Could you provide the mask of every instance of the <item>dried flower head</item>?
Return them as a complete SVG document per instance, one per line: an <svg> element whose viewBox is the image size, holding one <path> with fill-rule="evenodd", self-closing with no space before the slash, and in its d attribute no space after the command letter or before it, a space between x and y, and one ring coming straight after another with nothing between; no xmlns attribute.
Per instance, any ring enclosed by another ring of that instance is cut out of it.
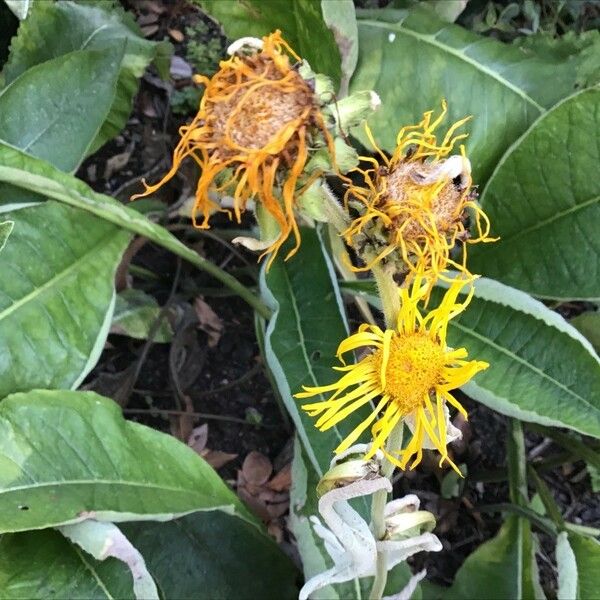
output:
<svg viewBox="0 0 600 600"><path fill-rule="evenodd" d="M348 243L358 249L367 266L355 270L367 270L384 259L394 264L396 273L427 274L430 280L438 279L449 265L466 273L466 248L463 248L463 260L461 265L450 258L450 252L457 242L469 243L493 241L489 236L489 220L475 201L475 195L471 188L471 168L462 146L460 155L451 155L458 142L468 134L454 134L469 118L462 119L451 126L439 143L435 132L446 115L447 107L443 101L441 114L433 120L433 111L426 112L420 124L402 128L397 137L397 148L390 159L378 148L369 129L366 133L381 159L361 157L374 166L366 170L356 169L364 178L364 185L349 184L345 197L346 204L350 203L360 213L344 234ZM471 239L466 223L470 211L479 236Z"/></svg>
<svg viewBox="0 0 600 600"><path fill-rule="evenodd" d="M214 211L222 210L214 194L230 194L233 198L233 211L238 222L250 199L256 199L279 225L279 236L269 244L264 253L273 252L272 257L292 232L297 243L288 256L298 249L300 237L294 214L295 198L303 192L296 189L299 183L306 189L320 173L314 171L310 176L302 177L309 155L309 149L327 146L330 154L334 155L334 146L323 117L311 82L304 79L290 59L301 60L277 32L260 39L244 38L230 46L231 58L221 62L218 72L211 78L196 76L196 82L206 85L198 113L190 125L180 128L181 139L174 152L172 169L155 185L146 185L145 192L134 197L145 196L154 192L173 177L184 159L190 155L199 165L201 172L196 191L193 218L194 226L208 228L209 218ZM198 212L203 218L198 222Z"/></svg>
<svg viewBox="0 0 600 600"><path fill-rule="evenodd" d="M338 454L350 447L368 427L372 425L373 444L364 459L370 459L378 449L382 449L392 430L404 420L414 434L405 449L396 451L400 458L385 452L390 461L404 470L412 458L411 469L421 462L423 448L436 448L441 455L440 466L445 460L458 472L458 467L448 458L447 443L459 437L460 433L449 421L448 402L466 417L466 411L450 392L466 383L477 373L489 367L486 362L466 360L468 350L447 348L446 335L449 321L465 309L473 295L473 288L461 304L456 300L465 283L466 279L454 279L439 306L423 316L418 305L428 295L429 283L420 275L416 275L410 289L400 289L402 304L395 329L381 330L378 326L362 324L357 333L350 336L339 345L338 356L343 362L343 355L359 348L369 348L371 352L355 364L335 368L344 374L336 383L318 387L307 387L295 397L306 398L322 394L333 393L327 400L301 406L312 416L320 415L315 425L323 431L333 427L353 412L374 401L375 406L370 415L334 450Z"/></svg>

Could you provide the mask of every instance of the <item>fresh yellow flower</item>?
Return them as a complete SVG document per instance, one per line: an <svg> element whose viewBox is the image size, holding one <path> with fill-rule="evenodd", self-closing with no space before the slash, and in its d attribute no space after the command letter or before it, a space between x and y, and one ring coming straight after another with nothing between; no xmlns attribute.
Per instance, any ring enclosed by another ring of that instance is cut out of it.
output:
<svg viewBox="0 0 600 600"><path fill-rule="evenodd" d="M371 352L355 364L335 368L344 374L336 383L318 387L304 387L304 391L295 395L300 399L322 394L333 393L327 400L301 406L312 416L319 416L316 425L322 432L331 428L363 406L370 404L372 412L334 451L340 453L348 449L372 423L373 442L365 459L371 458L378 449L384 449L385 442L393 429L404 421L412 432L412 437L405 449L391 449L398 457L385 452L393 463L404 470L412 458L411 469L421 461L423 448L436 448L441 455L440 466L445 460L458 472L457 466L448 458L447 442L459 438L460 432L449 422L448 402L467 418L466 410L451 393L489 365L482 361L467 360L467 349L449 349L446 344L448 322L465 309L474 293L472 288L462 303L456 299L466 283L466 279L454 279L438 307L423 315L418 305L428 294L429 283L421 276L417 274L411 287L400 289L402 304L395 329L383 330L374 325L362 324L357 333L344 340L339 346L337 356L343 361L343 354L362 348L371 348Z"/></svg>
<svg viewBox="0 0 600 600"><path fill-rule="evenodd" d="M402 128L397 137L397 147L390 159L379 149L367 126L367 135L381 159L360 157L374 166L366 170L356 169L364 179L364 185L349 183L344 200L357 208L359 214L344 234L348 244L358 249L367 266L354 270L363 271L384 260L397 262L396 271L428 275L431 282L439 278L444 270L450 266L466 274L466 243L495 241L489 237L489 220L475 201L475 195L471 188L471 168L462 145L460 154L450 156L456 145L468 134L454 134L469 118L465 118L453 124L439 143L435 132L447 114L447 105L443 101L441 114L433 120L433 111L426 112L419 124ZM450 252L457 242L463 242L463 259L461 265L450 258ZM470 211L479 235L471 239L466 223Z"/></svg>
<svg viewBox="0 0 600 600"><path fill-rule="evenodd" d="M309 157L309 147L327 145L333 156L333 142L325 124L311 82L305 80L290 62L290 56L299 61L298 57L277 31L261 40L244 38L237 43L232 57L220 63L220 70L211 78L196 76L195 81L206 86L198 112L190 125L180 128L181 139L174 152L172 168L157 184L149 185L144 182L145 192L132 198L152 194L175 175L182 161L191 156L201 168L201 174L197 185L193 218L194 226L207 229L210 215L221 208L213 194L230 194L233 198L233 209L238 222L250 198L259 201L278 223L280 236L268 246L265 253L273 252L272 258L292 232L297 244L288 257L299 248L300 236L294 215L295 198L303 192L296 189ZM302 181L303 188L309 187L313 180ZM202 220L197 222L197 213L202 213Z"/></svg>

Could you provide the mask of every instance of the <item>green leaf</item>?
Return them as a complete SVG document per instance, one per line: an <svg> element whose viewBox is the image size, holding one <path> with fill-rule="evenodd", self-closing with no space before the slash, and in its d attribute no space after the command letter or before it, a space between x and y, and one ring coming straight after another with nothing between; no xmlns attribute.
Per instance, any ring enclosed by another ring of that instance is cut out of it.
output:
<svg viewBox="0 0 600 600"><path fill-rule="evenodd" d="M502 526L498 534L491 540L484 543L468 557L457 573L453 585L444 595L445 600L463 600L467 598L508 598L519 600L543 598L536 583L537 571L535 566L534 545L529 522L525 519L510 515Z"/></svg>
<svg viewBox="0 0 600 600"><path fill-rule="evenodd" d="M335 357L338 345L348 334L341 297L331 262L321 244L320 233L313 229L302 228L302 245L297 254L287 261L282 260L288 250L284 248L267 273L264 268L261 275L261 290L266 302L274 307L274 314L267 328L265 342L266 358L277 383L280 394L295 424L309 460L319 478L328 470L333 450L365 417L365 411L358 411L330 430L321 432L316 429L314 421L300 406L308 400L296 400L292 395L303 390L302 386L324 386L339 378L339 373L331 368L340 364ZM315 396L310 402L317 402L325 396Z"/></svg>
<svg viewBox="0 0 600 600"><path fill-rule="evenodd" d="M344 97L347 93L350 80L355 70L358 59L358 30L354 4L353 0L340 0L333 2L326 0L321 0L321 7L325 23L332 32L340 53L341 63L341 78L339 96Z"/></svg>
<svg viewBox="0 0 600 600"><path fill-rule="evenodd" d="M165 523L129 523L119 526L144 557L148 568L165 598L175 599L228 600L232 598L289 599L297 598L298 591L295 582L298 573L294 566L273 541L255 527L237 518L218 512L198 513Z"/></svg>
<svg viewBox="0 0 600 600"><path fill-rule="evenodd" d="M315 532L310 520L311 516L319 516L316 488L320 478L314 467L309 461L297 435L294 440L294 452L292 466L292 483L290 491L290 528L296 540L298 551L301 557L305 581L306 580L334 566L325 548L324 541ZM358 598L357 587L359 581L351 582L323 588L313 593L313 600L337 600L341 598Z"/></svg>
<svg viewBox="0 0 600 600"><path fill-rule="evenodd" d="M122 52L118 50L106 51L81 50L61 56L31 68L0 92L0 139L44 160L48 160L63 171L73 171L77 168L96 136L107 116L115 95L115 88Z"/></svg>
<svg viewBox="0 0 600 600"><path fill-rule="evenodd" d="M122 204L111 197L95 193L82 181L57 169L48 163L30 156L0 141L0 181L46 196L63 203L86 211L129 231L142 235L162 246L210 274L233 290L263 317L269 317L269 311L254 294L228 273L183 244L166 229L146 218L137 211Z"/></svg>
<svg viewBox="0 0 600 600"><path fill-rule="evenodd" d="M155 298L138 289L129 289L119 293L116 298L115 308L110 333L125 335L137 339L147 339L153 325L161 313L161 309ZM168 320L164 317L152 340L157 343L169 343L174 335Z"/></svg>
<svg viewBox="0 0 600 600"><path fill-rule="evenodd" d="M132 18L121 9L117 9L67 1L55 2L37 2L27 20L22 23L16 37L12 42L10 57L2 73L5 83L9 83L26 71L51 59L65 55L77 50L95 50L105 53L111 49L125 47L125 52L120 61L116 94L106 118L89 149L90 154L117 134L124 126L131 111L133 100L138 88L138 80L151 62L168 54L170 46L166 43L157 43L144 39ZM72 91L74 87L70 84L64 86L65 90ZM95 99L88 89L87 98Z"/></svg>
<svg viewBox="0 0 600 600"><path fill-rule="evenodd" d="M86 518L117 522L137 520L166 520L195 511L220 510L233 513L253 524L254 519L213 469L190 448L170 436L124 419L119 406L112 401L90 392L38 390L24 394L13 394L0 403L0 532L13 532L76 523Z"/></svg>
<svg viewBox="0 0 600 600"><path fill-rule="evenodd" d="M488 183L481 201L491 221L493 233L502 238L494 244L479 244L470 254L470 269L541 297L565 299L600 299L600 237L600 181L591 175L600 161L600 150L595 141L600 135L600 89L594 88L578 93L559 104L536 122L513 146L502 159Z"/></svg>
<svg viewBox="0 0 600 600"><path fill-rule="evenodd" d="M537 53L501 43L489 37L482 37L439 19L427 7L419 6L409 13L396 10L372 11L358 18L360 56L349 91L376 89L382 100L382 107L369 121L377 141L388 151L394 150L396 134L400 127L418 122L425 111L438 108L442 98L447 98L449 106L449 124L467 115L473 115L473 121L465 128L471 132L466 145L473 164L475 181L482 185L504 152L527 128L533 121L559 100L573 92L579 80L580 56L561 58ZM371 147L363 133L360 139L366 146ZM600 55L600 43L593 50Z"/></svg>
<svg viewBox="0 0 600 600"><path fill-rule="evenodd" d="M592 600L597 597L600 581L600 544L596 539L573 533L562 532L558 537L557 542L556 555L558 571L558 600Z"/></svg>
<svg viewBox="0 0 600 600"><path fill-rule="evenodd" d="M68 598L74 600L108 600L133 597L132 577L126 566L111 557L104 562L97 561L75 546L71 544L57 531L50 529L42 531L31 531L15 534L5 534L0 537L0 597L15 600L23 600L55 598Z"/></svg>
<svg viewBox="0 0 600 600"><path fill-rule="evenodd" d="M143 556L148 569L165 599L228 600L232 598L251 598L291 600L297 597L296 578L298 573L293 565L273 541L255 527L237 518L218 512L198 513L165 523L123 523L119 527ZM126 567L112 557L100 562L70 543L54 529L3 535L0 539L0 597L27 600L34 598L104 599L133 598L132 578Z"/></svg>
<svg viewBox="0 0 600 600"><path fill-rule="evenodd" d="M598 58L598 49L600 41L600 33L597 29L578 33L570 31L560 36L554 36L548 32L543 32L533 35L520 36L513 42L518 46L561 62L565 60L574 60L577 66L577 73L578 77L576 87L580 89L593 86L600 81L600 62Z"/></svg>
<svg viewBox="0 0 600 600"><path fill-rule="evenodd" d="M324 22L320 0L271 0L267 3L263 0L233 0L229 2L218 0L193 0L204 10L215 18L222 24L227 35L232 40L248 36L262 37L280 28L284 38L301 58L307 60L314 71L330 76L337 88L341 79L340 53L333 34Z"/></svg>
<svg viewBox="0 0 600 600"><path fill-rule="evenodd" d="M84 212L52 202L20 210L11 217L16 227L2 253L0 275L0 387L0 399L12 392L29 390L36 387L77 387L97 361L106 339L114 305L114 274L130 236L125 232Z"/></svg>
<svg viewBox="0 0 600 600"><path fill-rule="evenodd" d="M13 229L14 225L14 221L4 221L0 223L0 252L4 248Z"/></svg>
<svg viewBox="0 0 600 600"><path fill-rule="evenodd" d="M470 358L489 362L490 367L462 388L468 395L497 411L522 420L568 428L600 438L600 377L599 360L589 342L560 316L523 292L488 279L478 279L475 284L475 297L467 309L451 322L448 331L448 344L453 347L467 347Z"/></svg>
<svg viewBox="0 0 600 600"><path fill-rule="evenodd" d="M600 351L600 311L588 311L578 315L570 320L570 324L583 334L595 348L596 352Z"/></svg>
<svg viewBox="0 0 600 600"><path fill-rule="evenodd" d="M159 594L155 583L147 568L143 557L114 523L98 521L94 519L87 519L81 522L62 526L58 529L65 537L78 546L97 560L104 560L109 557L114 557L127 565L133 577L133 592L136 600L159 600Z"/></svg>

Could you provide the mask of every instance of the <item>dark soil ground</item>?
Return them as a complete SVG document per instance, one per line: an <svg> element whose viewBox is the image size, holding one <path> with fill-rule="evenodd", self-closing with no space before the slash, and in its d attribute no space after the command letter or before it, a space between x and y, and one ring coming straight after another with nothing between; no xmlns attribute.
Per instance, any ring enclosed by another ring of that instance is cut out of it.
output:
<svg viewBox="0 0 600 600"><path fill-rule="evenodd" d="M117 400L129 418L171 433L186 442L194 426L208 424L208 448L238 456L219 470L225 479L234 483L245 456L255 450L270 458L276 471L289 462L292 430L276 399L260 357L252 311L241 299L231 295L207 275L149 244L135 243L117 282L119 288L135 287L155 296L175 330L171 344L157 344L112 334L98 365L85 385ZM429 580L448 586L463 561L480 544L495 535L501 523L501 515L477 508L509 501L506 474L506 419L467 398L464 402L470 413L469 423L460 423L465 437L453 450L457 464L465 465L468 475L462 482L446 479L431 456L418 471L406 474L396 482L396 494L418 493L425 508L437 515L437 532L445 548L440 554L418 555L412 561L416 568L427 567ZM168 166L179 126L192 114L193 105L179 117L171 112L174 94L181 107L182 93L192 82L185 72L189 52L186 28L198 26L197 41L213 40L213 47L223 47L225 40L216 24L184 4L151 0L129 4L150 39L169 39L185 63L176 65L177 78L164 83L152 70L143 78L132 116L124 132L83 165L79 175L97 190L125 199L141 189L141 177L154 181ZM547 438L527 432L528 462L537 465L565 516L570 522L600 527L600 502L592 493L585 465ZM218 216L209 234L193 230L185 218L174 216L173 208L189 195L194 172L185 172L162 190L160 198L171 213L163 217L181 239L249 285L256 284L255 256L233 248L229 241L240 226ZM216 345L209 346L209 334L199 328L194 302L200 295L212 309L224 327ZM539 565L548 598L555 597L556 582L551 539L542 533ZM202 59L208 64L216 59L209 54ZM289 541L289 534L277 535Z"/></svg>

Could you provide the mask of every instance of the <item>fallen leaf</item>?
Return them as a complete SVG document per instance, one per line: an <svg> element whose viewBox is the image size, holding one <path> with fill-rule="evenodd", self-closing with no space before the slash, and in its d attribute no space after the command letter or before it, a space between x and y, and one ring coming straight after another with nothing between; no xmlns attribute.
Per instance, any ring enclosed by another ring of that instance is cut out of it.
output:
<svg viewBox="0 0 600 600"><path fill-rule="evenodd" d="M159 27L158 25L149 25L147 26L141 27L141 30L143 34L146 38L151 36L158 31Z"/></svg>
<svg viewBox="0 0 600 600"><path fill-rule="evenodd" d="M188 439L187 444L190 447L199 454L200 454L205 450L208 439L208 424L204 424L194 428L191 434Z"/></svg>
<svg viewBox="0 0 600 600"><path fill-rule="evenodd" d="M251 494L243 487L238 489L238 495L240 498L252 511L256 515L265 522L269 522L271 520L271 516L267 508L266 504Z"/></svg>
<svg viewBox="0 0 600 600"><path fill-rule="evenodd" d="M267 482L272 472L272 464L268 457L257 451L252 451L246 457L242 466L242 472L246 481L251 484L257 486L261 486Z"/></svg>
<svg viewBox="0 0 600 600"><path fill-rule="evenodd" d="M178 79L188 79L192 77L193 71L191 65L181 57L174 54L171 58L170 70L170 74L173 78Z"/></svg>
<svg viewBox="0 0 600 600"><path fill-rule="evenodd" d="M289 463L281 469L267 484L269 488L278 492L289 491L291 484L291 463Z"/></svg>
<svg viewBox="0 0 600 600"><path fill-rule="evenodd" d="M283 528L278 524L274 520L268 524L267 529L268 534L273 538L274 538L277 543L280 544L284 541L284 535Z"/></svg>
<svg viewBox="0 0 600 600"><path fill-rule="evenodd" d="M179 43L183 42L184 38L184 34L179 30L175 29L170 29L169 27L168 32L169 34L173 40Z"/></svg>
<svg viewBox="0 0 600 600"><path fill-rule="evenodd" d="M147 26L156 24L158 20L157 14L145 14L139 16L137 20L139 26L143 28Z"/></svg>
<svg viewBox="0 0 600 600"><path fill-rule="evenodd" d="M221 337L223 330L223 324L221 320L212 309L204 300L200 295L194 302L194 308L199 322L198 327L208 334L208 346L212 348L216 347Z"/></svg>
<svg viewBox="0 0 600 600"><path fill-rule="evenodd" d="M201 454L201 455L207 463L215 469L219 469L230 462L234 460L238 457L238 454L235 454L224 452L217 450L204 449Z"/></svg>
<svg viewBox="0 0 600 600"><path fill-rule="evenodd" d="M106 161L104 173L104 179L107 180L115 173L121 170L126 166L129 161L131 155L131 151L125 151L125 152L114 155Z"/></svg>
<svg viewBox="0 0 600 600"><path fill-rule="evenodd" d="M267 504L266 507L268 513L271 519L276 519L284 515L288 511L289 507L289 501L282 502L273 504Z"/></svg>
<svg viewBox="0 0 600 600"><path fill-rule="evenodd" d="M154 0L141 0L139 7L140 8L151 11L157 14L162 14L165 12L166 8Z"/></svg>

